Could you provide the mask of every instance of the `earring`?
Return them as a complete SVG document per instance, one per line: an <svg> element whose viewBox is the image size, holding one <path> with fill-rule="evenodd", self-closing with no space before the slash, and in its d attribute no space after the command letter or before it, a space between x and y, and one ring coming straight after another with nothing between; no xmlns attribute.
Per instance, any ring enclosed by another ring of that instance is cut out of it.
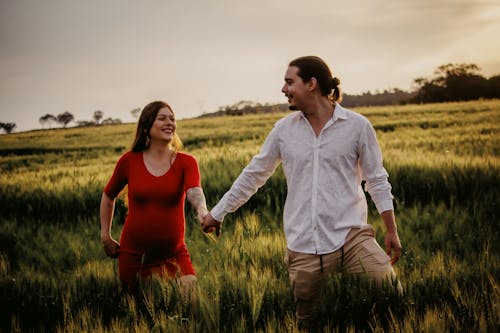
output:
<svg viewBox="0 0 500 333"><path fill-rule="evenodd" d="M150 143L150 139L149 136L146 136L146 140L145 143L146 147L148 147Z"/></svg>

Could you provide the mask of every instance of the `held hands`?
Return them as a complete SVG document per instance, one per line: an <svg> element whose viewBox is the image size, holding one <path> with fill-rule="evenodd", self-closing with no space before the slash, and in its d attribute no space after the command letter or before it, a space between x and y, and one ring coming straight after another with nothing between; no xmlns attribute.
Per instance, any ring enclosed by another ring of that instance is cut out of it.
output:
<svg viewBox="0 0 500 333"><path fill-rule="evenodd" d="M201 221L201 225L204 233L211 233L215 231L216 236L220 236L220 231L222 224L222 223L214 219L210 213L208 213L203 217L203 221Z"/></svg>
<svg viewBox="0 0 500 333"><path fill-rule="evenodd" d="M391 264L394 265L399 259L400 258L402 249L398 234L397 232L387 232L385 236L385 244L386 252L389 256L391 259Z"/></svg>
<svg viewBox="0 0 500 333"><path fill-rule="evenodd" d="M203 226L205 216L209 214L209 211L205 208L207 207L202 207L202 208L198 210L197 215L197 219L201 226Z"/></svg>

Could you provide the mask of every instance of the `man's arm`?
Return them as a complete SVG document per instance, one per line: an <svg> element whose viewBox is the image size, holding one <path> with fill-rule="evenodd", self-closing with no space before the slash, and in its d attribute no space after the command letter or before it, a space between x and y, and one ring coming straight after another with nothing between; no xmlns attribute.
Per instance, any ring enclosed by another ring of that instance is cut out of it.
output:
<svg viewBox="0 0 500 333"><path fill-rule="evenodd" d="M401 253L401 245L397 230L394 213L393 197L391 191L392 188L388 180L388 174L383 165L383 160L382 155L373 126L367 121L365 129L362 133L360 139L360 163L363 173L363 177L366 181L365 188L370 195L386 227L385 244L386 252L391 258L391 263L394 264L399 260Z"/></svg>
<svg viewBox="0 0 500 333"><path fill-rule="evenodd" d="M400 241L397 230L397 226L395 221L394 210L388 210L381 213L381 217L386 227L385 244L386 252L391 258L391 264L395 264L400 258L402 249Z"/></svg>
<svg viewBox="0 0 500 333"><path fill-rule="evenodd" d="M231 213L235 211L249 200L250 197L255 194L258 189L269 179L281 161L280 151L277 139L277 130L275 126L267 137L259 153L253 157L249 164L246 166L227 192L223 196L217 204L212 209L210 213L211 217L218 222L222 222L226 214Z"/></svg>

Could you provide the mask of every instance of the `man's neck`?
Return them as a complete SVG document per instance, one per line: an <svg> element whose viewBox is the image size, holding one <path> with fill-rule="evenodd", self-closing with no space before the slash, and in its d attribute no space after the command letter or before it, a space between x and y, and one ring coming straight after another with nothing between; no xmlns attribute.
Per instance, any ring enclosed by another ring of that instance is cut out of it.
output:
<svg viewBox="0 0 500 333"><path fill-rule="evenodd" d="M322 98L316 103L311 104L309 107L305 108L302 111L307 120L309 121L317 137L327 122L332 118L334 110L334 105L326 98Z"/></svg>

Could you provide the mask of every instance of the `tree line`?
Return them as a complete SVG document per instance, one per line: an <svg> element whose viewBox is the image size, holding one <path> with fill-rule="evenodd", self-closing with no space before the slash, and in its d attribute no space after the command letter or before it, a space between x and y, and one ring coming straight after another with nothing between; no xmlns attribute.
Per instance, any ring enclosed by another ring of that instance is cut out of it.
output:
<svg viewBox="0 0 500 333"><path fill-rule="evenodd" d="M484 77L480 74L480 68L474 64L452 64L440 65L434 72L434 77L430 78L418 78L413 81L417 85L416 94L410 101L420 103L457 101L463 101L474 100L483 98L485 99L500 98L500 75L493 76L488 79Z"/></svg>
<svg viewBox="0 0 500 333"><path fill-rule="evenodd" d="M466 63L459 63L457 64L450 63L440 66L435 70L432 77L428 78L422 77L413 80L415 87L413 91L407 92L399 89L387 90L381 93L377 93L373 94L369 92L358 95L350 95L344 94L344 100L342 104L348 107L359 106L368 106L415 103L432 103L500 98L500 75L496 75L489 78L483 77L480 73L480 69L476 64Z"/></svg>
<svg viewBox="0 0 500 333"><path fill-rule="evenodd" d="M68 110L63 113L59 114L55 116L51 114L46 114L39 118L39 122L44 128L46 126L51 127L55 124L59 124L64 128L66 128L68 124L74 121L74 116ZM117 124L122 123L120 119L106 118L101 121L104 115L104 111L96 110L93 115L93 120L90 121L84 120L75 121L78 127L105 124Z"/></svg>
<svg viewBox="0 0 500 333"><path fill-rule="evenodd" d="M264 113L282 112L288 109L288 104L271 104L267 103L263 104L257 102L246 100L242 100L234 104L225 106L219 107L217 111L209 113L204 113L197 118L200 118L229 115L227 116L237 116L249 114Z"/></svg>
<svg viewBox="0 0 500 333"><path fill-rule="evenodd" d="M65 129L70 122L75 122L77 127L91 126L95 125L108 124L120 124L123 122L118 118L113 118L109 117L104 119L101 119L105 116L103 111L98 110L93 113L93 120L90 121L86 120L81 120L75 121L74 115L68 111L55 115L47 113L39 118L39 122L42 126L42 129L46 127L51 128L55 125L59 125ZM0 122L0 129L4 131L5 133L10 134L17 126L15 123L11 122L6 123ZM137 118L138 112L141 108L136 108L131 111L132 115Z"/></svg>
<svg viewBox="0 0 500 333"><path fill-rule="evenodd" d="M348 107L371 106L417 103L430 103L500 98L500 74L487 78L481 75L479 66L471 63L449 63L438 67L430 78L421 77L413 80L415 87L413 91L405 91L396 88L373 93L369 91L358 95L343 94L342 105ZM242 115L252 113L264 113L284 111L288 109L287 103L272 105L268 103L264 104L243 100L232 105L220 107L216 112L202 114L200 117L207 117L223 115ZM47 114L38 119L42 127L58 124L65 128L70 123L74 120L74 116L67 111L56 116ZM121 123L120 119L107 118L102 120L104 113L98 109L93 115L93 121L76 121L77 126L89 126L103 124L114 124ZM16 126L15 123L0 123L0 128L6 133L11 133ZM135 108L130 113L137 118L141 108Z"/></svg>
<svg viewBox="0 0 500 333"><path fill-rule="evenodd" d="M500 98L500 75L496 75L489 78L480 75L480 69L477 65L464 63L456 64L449 63L438 67L434 72L434 76L429 78L417 78L413 80L415 87L412 91L406 91L396 88L373 93L369 91L361 94L349 94L343 93L342 106L349 107L393 105L415 103L434 103L456 101L466 101L471 100ZM218 111L201 115L200 117L206 117L224 115L240 115L254 113L264 113L288 110L288 106L286 103L274 105L262 104L244 100L231 105L220 107Z"/></svg>

